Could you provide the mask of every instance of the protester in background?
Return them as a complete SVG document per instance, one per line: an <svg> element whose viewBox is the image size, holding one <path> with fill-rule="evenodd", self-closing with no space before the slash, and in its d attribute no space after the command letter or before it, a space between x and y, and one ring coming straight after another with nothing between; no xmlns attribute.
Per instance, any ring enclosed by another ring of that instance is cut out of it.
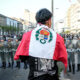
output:
<svg viewBox="0 0 80 80"><path fill-rule="evenodd" d="M2 65L1 67L5 69L6 67L6 56L4 50L5 46L4 43L4 39L1 39L0 44L0 52Z"/></svg>

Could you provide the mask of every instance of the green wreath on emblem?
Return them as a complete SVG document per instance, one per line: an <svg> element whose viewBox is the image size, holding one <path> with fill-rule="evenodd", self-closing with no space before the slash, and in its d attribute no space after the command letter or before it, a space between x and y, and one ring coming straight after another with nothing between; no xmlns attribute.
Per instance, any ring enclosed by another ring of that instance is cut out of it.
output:
<svg viewBox="0 0 80 80"><path fill-rule="evenodd" d="M50 33L50 38L48 42L51 42L53 38L53 37L52 33L48 30Z"/></svg>
<svg viewBox="0 0 80 80"><path fill-rule="evenodd" d="M43 44L47 43L46 42L46 40L42 39L39 41Z"/></svg>

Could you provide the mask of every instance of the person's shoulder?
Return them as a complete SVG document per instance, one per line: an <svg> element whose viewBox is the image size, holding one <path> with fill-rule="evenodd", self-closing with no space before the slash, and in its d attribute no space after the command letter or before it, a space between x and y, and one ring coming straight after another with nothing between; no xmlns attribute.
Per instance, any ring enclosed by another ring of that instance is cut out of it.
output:
<svg viewBox="0 0 80 80"><path fill-rule="evenodd" d="M32 30L30 31L28 31L23 34L23 36L26 36L31 34Z"/></svg>
<svg viewBox="0 0 80 80"><path fill-rule="evenodd" d="M57 38L58 40L62 40L64 38L59 34L57 32Z"/></svg>
<svg viewBox="0 0 80 80"><path fill-rule="evenodd" d="M25 32L22 37L23 41L24 40L28 39L31 35L32 29L31 31Z"/></svg>
<svg viewBox="0 0 80 80"><path fill-rule="evenodd" d="M61 35L57 33L57 36L56 43L60 44L61 43L65 44L64 43L64 39Z"/></svg>
<svg viewBox="0 0 80 80"><path fill-rule="evenodd" d="M33 30L29 31L28 31L23 34L25 35L30 34L32 31Z"/></svg>

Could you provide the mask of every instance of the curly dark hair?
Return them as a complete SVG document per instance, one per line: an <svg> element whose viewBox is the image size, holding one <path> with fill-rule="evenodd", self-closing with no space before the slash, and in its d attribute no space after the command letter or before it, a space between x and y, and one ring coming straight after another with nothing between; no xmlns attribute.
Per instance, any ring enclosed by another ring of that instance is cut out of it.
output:
<svg viewBox="0 0 80 80"><path fill-rule="evenodd" d="M49 20L52 16L52 14L48 9L44 8L40 10L36 13L36 18L35 16L37 23L45 24L47 20Z"/></svg>

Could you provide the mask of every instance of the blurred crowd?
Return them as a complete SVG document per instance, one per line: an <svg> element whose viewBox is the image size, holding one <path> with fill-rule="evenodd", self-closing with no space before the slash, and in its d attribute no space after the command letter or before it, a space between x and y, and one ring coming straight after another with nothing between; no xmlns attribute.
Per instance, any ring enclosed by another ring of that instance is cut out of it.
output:
<svg viewBox="0 0 80 80"><path fill-rule="evenodd" d="M68 71L73 73L74 74L77 72L75 71L80 71L80 34L61 34L61 35L64 39L67 51L68 55Z"/></svg>
<svg viewBox="0 0 80 80"><path fill-rule="evenodd" d="M20 60L14 61L14 55L19 44L22 38L22 35L8 35L4 36L6 35L1 35L0 38L0 67L6 69L4 68L9 68L9 67L13 68L15 62L15 65L16 63L15 67L20 68L20 64L21 64ZM24 67L26 70L27 66L27 62L24 62Z"/></svg>
<svg viewBox="0 0 80 80"><path fill-rule="evenodd" d="M21 61L20 60L14 61L14 55L19 44L22 38L22 35L13 35L15 36L11 35L6 35L8 36L3 35L3 37L1 34L0 39L0 67L5 69L5 68L9 67L7 68L12 67L13 69L13 66L18 68L20 68ZM72 72L74 75L76 71L80 71L80 34L60 34L64 39L66 47L68 54L68 67L67 71ZM27 65L28 67L27 62L28 61L25 61L24 64L24 68L27 69ZM16 65L14 66L14 62Z"/></svg>

